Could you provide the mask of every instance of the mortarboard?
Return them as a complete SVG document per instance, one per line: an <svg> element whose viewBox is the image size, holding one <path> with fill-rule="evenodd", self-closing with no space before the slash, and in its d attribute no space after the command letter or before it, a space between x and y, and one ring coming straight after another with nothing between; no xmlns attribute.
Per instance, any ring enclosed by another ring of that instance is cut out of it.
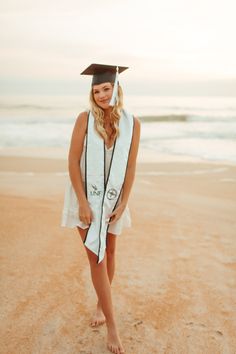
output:
<svg viewBox="0 0 236 354"><path fill-rule="evenodd" d="M118 85L118 74L122 72L127 69L128 69L128 67L100 64L92 64L84 70L81 74L82 75L93 75L92 80L92 86L100 84L105 82L109 82L114 83L113 94L110 103L111 106L115 105L114 104L117 99Z"/></svg>

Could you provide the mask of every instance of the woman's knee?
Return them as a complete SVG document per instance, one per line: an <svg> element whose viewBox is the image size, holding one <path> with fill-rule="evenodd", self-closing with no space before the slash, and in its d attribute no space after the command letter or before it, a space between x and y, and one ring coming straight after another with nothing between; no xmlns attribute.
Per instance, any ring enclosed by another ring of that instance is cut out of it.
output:
<svg viewBox="0 0 236 354"><path fill-rule="evenodd" d="M110 258L114 258L115 254L115 247L109 247L108 249L107 247L106 254L107 252L107 257Z"/></svg>

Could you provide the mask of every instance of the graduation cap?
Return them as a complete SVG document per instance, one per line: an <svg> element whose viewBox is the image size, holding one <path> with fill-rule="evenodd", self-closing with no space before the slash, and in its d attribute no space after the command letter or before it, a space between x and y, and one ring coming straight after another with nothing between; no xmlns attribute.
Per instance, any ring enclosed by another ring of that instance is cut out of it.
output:
<svg viewBox="0 0 236 354"><path fill-rule="evenodd" d="M118 87L118 83L119 85L118 78L120 72L121 74L124 70L128 69L128 67L100 64L92 64L84 70L81 74L82 75L92 75L92 86L100 84L106 82L114 83L113 94L109 105L113 107L117 99Z"/></svg>

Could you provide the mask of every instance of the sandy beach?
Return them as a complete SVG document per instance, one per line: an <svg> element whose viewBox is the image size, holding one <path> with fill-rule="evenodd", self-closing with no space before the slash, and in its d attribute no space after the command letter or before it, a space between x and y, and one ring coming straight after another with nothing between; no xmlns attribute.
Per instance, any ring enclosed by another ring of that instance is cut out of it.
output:
<svg viewBox="0 0 236 354"><path fill-rule="evenodd" d="M221 163L162 161L154 163L138 163L136 178L129 204L132 216L133 228L125 230L118 240L116 273L112 287L114 305L121 336L127 354L236 354L236 166ZM105 326L94 329L89 327L90 316L94 309L96 298L90 279L90 273L86 255L76 229L60 228L62 206L67 175L67 159L16 156L0 156L1 250L1 336L0 353L8 354L106 354L105 337Z"/></svg>

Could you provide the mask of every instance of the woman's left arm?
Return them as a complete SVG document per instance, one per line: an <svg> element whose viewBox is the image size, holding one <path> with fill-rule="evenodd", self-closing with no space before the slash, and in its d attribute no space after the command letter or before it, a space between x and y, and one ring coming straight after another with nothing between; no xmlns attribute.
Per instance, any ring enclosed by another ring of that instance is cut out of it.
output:
<svg viewBox="0 0 236 354"><path fill-rule="evenodd" d="M111 224L117 221L121 216L126 207L134 180L136 167L136 161L138 152L140 137L140 121L135 116L134 121L134 126L133 137L131 145L126 174L124 182L122 195L121 199L121 203L118 206L108 217L112 220L108 223Z"/></svg>

